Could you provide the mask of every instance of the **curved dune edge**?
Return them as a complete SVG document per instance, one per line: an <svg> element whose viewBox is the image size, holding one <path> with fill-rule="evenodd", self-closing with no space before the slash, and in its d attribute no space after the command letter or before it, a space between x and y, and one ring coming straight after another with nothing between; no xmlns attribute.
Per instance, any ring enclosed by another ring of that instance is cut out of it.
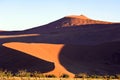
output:
<svg viewBox="0 0 120 80"><path fill-rule="evenodd" d="M64 46L64 44L53 44L39 43L29 43L15 42L12 42L8 43L4 43L3 46L16 50L20 51L33 56L47 61L53 62L55 65L55 69L52 71L45 73L46 74L53 74L57 76L58 77L62 74L64 73L69 75L71 77L75 76L74 75L74 74L68 71L60 64L59 59L58 57L61 50Z"/></svg>

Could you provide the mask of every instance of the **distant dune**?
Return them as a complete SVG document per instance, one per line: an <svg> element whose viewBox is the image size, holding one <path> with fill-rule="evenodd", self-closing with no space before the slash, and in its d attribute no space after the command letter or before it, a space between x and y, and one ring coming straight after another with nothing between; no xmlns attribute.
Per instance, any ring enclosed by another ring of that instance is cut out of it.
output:
<svg viewBox="0 0 120 80"><path fill-rule="evenodd" d="M50 23L46 25L35 27L37 28L34 28L26 30L26 32L29 32L27 33L32 32L47 33L55 31L55 32L62 28L67 27L77 27L75 26L80 27L84 27L80 25L84 25L99 24L113 24L115 23L105 21L95 20L89 18L83 15L77 16L73 15L71 16L66 16L60 19Z"/></svg>
<svg viewBox="0 0 120 80"><path fill-rule="evenodd" d="M87 20L91 18L89 18L84 15L71 15L69 16L64 16L67 18L75 18L78 19L76 18L81 19Z"/></svg>
<svg viewBox="0 0 120 80"><path fill-rule="evenodd" d="M34 28L29 29L22 31L10 31L0 32L0 64L0 68L6 69L10 70L14 72L18 70L18 69L22 69L26 68L29 71L36 71L34 70L40 71L43 73L50 74L48 73L54 74L58 76L63 73L69 74L72 78L74 74L82 73L80 72L91 74L102 74L100 75L109 74L116 74L120 73L120 23L107 22L107 21L94 20L83 15L78 16L74 15L71 16L66 16L60 19L50 23L42 26L38 26Z"/></svg>

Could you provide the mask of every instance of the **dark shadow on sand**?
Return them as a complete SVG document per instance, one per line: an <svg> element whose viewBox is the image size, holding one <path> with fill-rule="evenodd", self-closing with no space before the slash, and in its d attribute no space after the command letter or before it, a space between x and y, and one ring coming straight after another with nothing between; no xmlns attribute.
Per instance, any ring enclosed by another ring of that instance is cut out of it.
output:
<svg viewBox="0 0 120 80"><path fill-rule="evenodd" d="M65 45L61 51L59 55L59 59L61 64L62 65L69 71L76 74L80 73L97 74L101 75L104 74L102 75L110 74L108 75L115 74L113 75L120 73L120 42L109 42L111 43L106 43L98 45L93 46L87 45Z"/></svg>
<svg viewBox="0 0 120 80"><path fill-rule="evenodd" d="M27 69L26 70L31 72L35 71L39 71L43 73L46 72L48 72L54 69L54 63L43 60L27 54L22 52L19 52L19 51L8 48L1 46L0 47L0 68L2 69L6 69L13 72L17 72L19 70L23 70Z"/></svg>
<svg viewBox="0 0 120 80"><path fill-rule="evenodd" d="M11 35L32 34L41 34L38 36L33 36L14 38L10 38L4 39L0 38L0 44L2 44L8 42L19 42L36 43L46 43L63 44L94 44L99 42L100 43L106 42L110 42L114 39L118 39L120 36L120 24L93 24L89 25L74 26L68 27L63 27L57 28L50 25L49 26L47 25L39 27L34 28L32 29L21 31L14 31L4 32L0 32L0 36L3 35Z"/></svg>

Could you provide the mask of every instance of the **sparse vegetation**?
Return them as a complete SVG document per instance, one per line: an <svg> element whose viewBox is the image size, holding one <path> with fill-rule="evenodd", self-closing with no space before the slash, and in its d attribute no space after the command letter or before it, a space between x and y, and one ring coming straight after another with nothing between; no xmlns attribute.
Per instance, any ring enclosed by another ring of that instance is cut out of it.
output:
<svg viewBox="0 0 120 80"><path fill-rule="evenodd" d="M48 74L44 76L47 78L55 78L57 77L53 74Z"/></svg>
<svg viewBox="0 0 120 80"><path fill-rule="evenodd" d="M63 74L59 77L62 78L69 78L69 75L67 74Z"/></svg>
<svg viewBox="0 0 120 80"><path fill-rule="evenodd" d="M4 70L0 69L0 77L12 77L13 75L11 71Z"/></svg>
<svg viewBox="0 0 120 80"><path fill-rule="evenodd" d="M116 74L116 76L119 80L120 78L120 74Z"/></svg>
<svg viewBox="0 0 120 80"><path fill-rule="evenodd" d="M36 72L31 73L31 77L35 77L44 78L46 76L40 72L34 71Z"/></svg>
<svg viewBox="0 0 120 80"><path fill-rule="evenodd" d="M58 77L60 78L58 78L53 74L43 74L40 72L34 71L36 72L29 72L26 70L20 70L16 73L14 74L10 71L0 69L0 80L42 80L40 79L48 80L50 78L53 80L53 79L58 80L56 79L60 80L58 79L62 80L64 78L64 80L65 80L65 78L69 78L69 75L67 74L63 74ZM80 79L85 80L87 79L92 80L96 79L103 80L109 80L120 79L120 74L112 75L95 75L97 74L93 75L89 75L85 73L78 73L80 74L76 74L74 78L71 80L75 80L77 78L79 80L79 79L82 80Z"/></svg>
<svg viewBox="0 0 120 80"><path fill-rule="evenodd" d="M15 75L15 76L20 77L31 77L31 73L29 72L26 71L28 70L19 70Z"/></svg>
<svg viewBox="0 0 120 80"><path fill-rule="evenodd" d="M75 77L76 78L87 78L88 75L85 73L78 73L80 74L76 74Z"/></svg>

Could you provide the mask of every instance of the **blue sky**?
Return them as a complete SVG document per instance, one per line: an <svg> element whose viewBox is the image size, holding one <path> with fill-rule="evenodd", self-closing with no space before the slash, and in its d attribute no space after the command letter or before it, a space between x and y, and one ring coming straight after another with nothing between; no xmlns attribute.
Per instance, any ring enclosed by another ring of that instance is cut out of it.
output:
<svg viewBox="0 0 120 80"><path fill-rule="evenodd" d="M120 0L0 0L0 30L22 30L30 28L41 25L46 24L50 22L54 21L68 15L78 15L83 14L89 17L90 18L94 19L107 21L120 22Z"/></svg>

